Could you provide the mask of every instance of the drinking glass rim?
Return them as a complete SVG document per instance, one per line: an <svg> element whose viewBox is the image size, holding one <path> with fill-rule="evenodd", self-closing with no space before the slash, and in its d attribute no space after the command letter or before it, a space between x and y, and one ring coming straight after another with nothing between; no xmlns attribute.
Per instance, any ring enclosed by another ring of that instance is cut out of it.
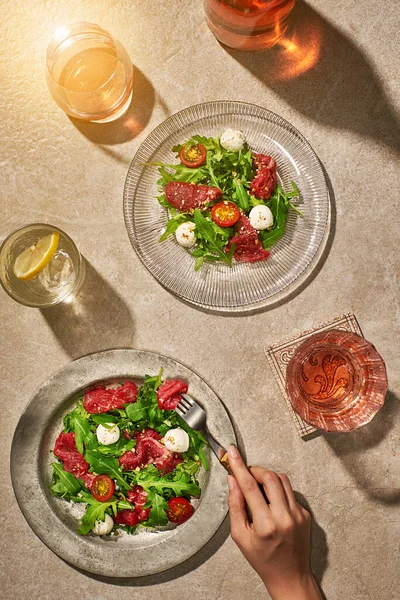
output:
<svg viewBox="0 0 400 600"><path fill-rule="evenodd" d="M79 257L79 266L81 266L82 260L82 256L76 244L72 238L63 230L57 226L52 224L39 222L31 223L22 226L16 229L9 234L7 236L3 241L0 246L0 259L4 248L7 243L12 237L20 232L25 229L36 227L43 227L51 229L56 230L66 237L76 249Z"/></svg>
<svg viewBox="0 0 400 600"><path fill-rule="evenodd" d="M118 59L116 62L114 70L107 80L100 86L90 91L71 91L68 87L64 86L57 81L56 80L53 75L52 70L49 65L50 58L49 57L49 51L50 47L61 34L61 31L77 26L86 25L97 28L108 36L112 43L118 55L117 40L106 30L99 25L86 21L79 21L69 25L58 27L59 31L55 33L50 40L46 52L46 65L47 73L51 78L57 87L67 91L71 94L77 95L92 94L100 90L107 85L115 75L117 69ZM52 52L58 47L58 44Z"/></svg>

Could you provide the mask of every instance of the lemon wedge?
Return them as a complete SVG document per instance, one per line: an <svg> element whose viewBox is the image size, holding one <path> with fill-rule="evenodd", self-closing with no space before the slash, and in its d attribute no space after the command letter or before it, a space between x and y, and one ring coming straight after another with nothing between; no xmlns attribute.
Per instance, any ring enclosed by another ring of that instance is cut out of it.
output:
<svg viewBox="0 0 400 600"><path fill-rule="evenodd" d="M13 269L16 277L20 280L29 280L35 277L46 267L53 257L57 249L59 241L59 232L53 232L53 233L40 239L39 241L25 250L16 258Z"/></svg>

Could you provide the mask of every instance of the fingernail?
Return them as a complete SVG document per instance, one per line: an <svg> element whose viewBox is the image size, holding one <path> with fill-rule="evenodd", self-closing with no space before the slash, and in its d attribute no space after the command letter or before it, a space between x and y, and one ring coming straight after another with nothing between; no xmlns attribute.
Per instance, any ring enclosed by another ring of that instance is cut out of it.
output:
<svg viewBox="0 0 400 600"><path fill-rule="evenodd" d="M232 490L236 487L236 482L234 477L230 475L228 475L227 480L229 489Z"/></svg>
<svg viewBox="0 0 400 600"><path fill-rule="evenodd" d="M229 457L234 459L238 457L239 455L237 448L233 445L230 445L232 446L229 446L228 453Z"/></svg>

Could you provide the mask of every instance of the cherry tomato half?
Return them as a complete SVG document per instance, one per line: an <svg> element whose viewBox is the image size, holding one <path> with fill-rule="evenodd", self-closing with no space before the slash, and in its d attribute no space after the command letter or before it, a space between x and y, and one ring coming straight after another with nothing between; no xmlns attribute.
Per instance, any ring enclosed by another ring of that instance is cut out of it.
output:
<svg viewBox="0 0 400 600"><path fill-rule="evenodd" d="M95 499L100 502L105 502L109 500L112 496L114 492L115 486L113 481L108 475L103 474L95 477L93 480L90 491L92 495Z"/></svg>
<svg viewBox="0 0 400 600"><path fill-rule="evenodd" d="M169 521L179 524L183 523L191 517L194 511L193 507L188 500L183 497L176 497L168 500L169 511L166 511L167 516Z"/></svg>
<svg viewBox="0 0 400 600"><path fill-rule="evenodd" d="M182 147L179 154L180 161L187 167L196 168L203 164L206 158L206 148L201 144L196 144L187 149L185 145Z"/></svg>
<svg viewBox="0 0 400 600"><path fill-rule="evenodd" d="M221 227L229 227L234 225L238 221L240 216L240 212L237 206L232 202L225 201L221 201L213 206L211 210L211 216L215 223Z"/></svg>

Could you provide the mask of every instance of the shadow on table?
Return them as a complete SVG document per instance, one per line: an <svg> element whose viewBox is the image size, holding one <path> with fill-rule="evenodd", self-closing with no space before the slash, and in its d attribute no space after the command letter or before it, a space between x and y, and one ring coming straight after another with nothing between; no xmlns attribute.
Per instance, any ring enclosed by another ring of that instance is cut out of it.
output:
<svg viewBox="0 0 400 600"><path fill-rule="evenodd" d="M63 303L49 308L41 309L41 313L51 328L55 337L70 357L74 359L97 351L115 348L133 347L134 333L134 322L131 314L126 304L118 294L97 272L89 262L85 260L85 278L81 289L77 297L69 303Z"/></svg>
<svg viewBox="0 0 400 600"><path fill-rule="evenodd" d="M380 445L387 437L400 416L400 400L393 392L389 391L384 405L370 423L352 432L344 433L325 434L327 442L356 481L359 487L367 493L369 497L384 505L400 505L400 486L396 488L391 487L386 488L382 487L381 475L387 471L387 466L384 461L388 454L374 454L374 472L369 471L367 460L370 456L368 452ZM378 483L374 485L374 473L377 473L380 478Z"/></svg>
<svg viewBox="0 0 400 600"><path fill-rule="evenodd" d="M305 497L299 492L295 491L295 495L297 502L303 506L311 515L312 519L311 524L311 555L310 559L312 571L320 589L323 599L327 600L321 588L323 577L329 563L328 558L329 549L328 551L327 537L324 531L316 521L309 504Z"/></svg>
<svg viewBox="0 0 400 600"><path fill-rule="evenodd" d="M380 81L380 77L374 65L348 37L302 0L298 0L290 17L288 30L275 46L265 51L253 53L243 52L225 48L228 53L288 103L305 116L327 127L331 126L339 129L353 131L364 137L368 137L395 150L400 150L400 128L399 121Z"/></svg>
<svg viewBox="0 0 400 600"><path fill-rule="evenodd" d="M97 144L115 145L129 141L136 137L143 131L150 119L155 103L155 92L153 86L142 72L137 67L133 66L133 74L134 80L132 101L125 115L115 121L108 123L93 123L69 117L71 121L79 131L93 142ZM104 148L104 151L114 155L112 150Z"/></svg>

